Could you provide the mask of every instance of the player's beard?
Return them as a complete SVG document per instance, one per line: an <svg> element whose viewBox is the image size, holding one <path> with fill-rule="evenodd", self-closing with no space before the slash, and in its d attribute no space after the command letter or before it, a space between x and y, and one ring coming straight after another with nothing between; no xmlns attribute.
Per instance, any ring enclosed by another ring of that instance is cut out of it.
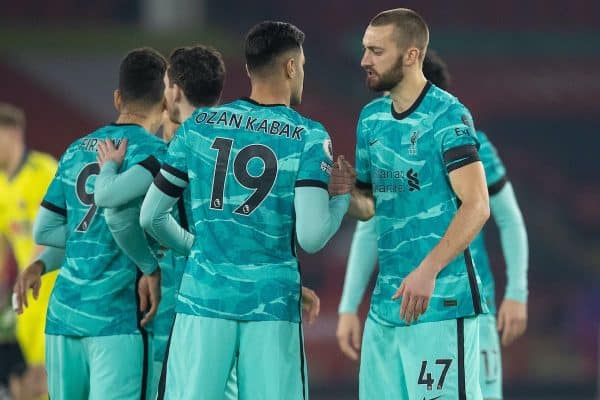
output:
<svg viewBox="0 0 600 400"><path fill-rule="evenodd" d="M366 83L369 89L378 92L389 91L392 89L402 81L404 76L402 67L403 57L402 54L393 66L388 70L380 74L379 74L379 79L373 82L370 81L367 75ZM377 73L373 70L370 70L375 74Z"/></svg>

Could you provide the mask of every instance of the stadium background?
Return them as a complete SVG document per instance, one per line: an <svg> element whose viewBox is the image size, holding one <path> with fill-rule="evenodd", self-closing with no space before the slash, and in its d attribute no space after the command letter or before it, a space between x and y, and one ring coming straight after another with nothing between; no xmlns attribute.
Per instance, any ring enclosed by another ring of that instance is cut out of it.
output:
<svg viewBox="0 0 600 400"><path fill-rule="evenodd" d="M505 389L506 399L591 399L597 396L600 301L600 185L596 154L600 146L598 108L600 101L600 3L591 1L505 0L496 2L456 1L294 1L180 0L94 1L60 0L5 0L0 3L0 101L13 103L26 109L28 121L27 136L28 146L59 156L72 140L116 118L111 102L120 60L129 49L147 44L167 54L174 46L198 43L210 44L223 51L228 69L223 101L249 94L249 84L243 69L243 35L251 25L266 18L292 21L306 32L305 52L307 57L304 99L299 111L324 123L333 138L334 151L353 160L354 130L359 110L373 95L366 90L359 62L362 49L360 40L368 19L382 9L404 6L420 11L431 27L431 45L447 61L454 80L451 89L472 111L477 127L487 132L500 151L522 207L530 238L530 273L529 325L527 334L504 352ZM337 235L319 255L301 257L304 282L322 297L322 313L316 325L305 328L312 399L356 399L357 366L342 356L335 339L338 305L353 226L348 220ZM504 284L504 265L495 228L487 226L491 258L502 296Z"/></svg>

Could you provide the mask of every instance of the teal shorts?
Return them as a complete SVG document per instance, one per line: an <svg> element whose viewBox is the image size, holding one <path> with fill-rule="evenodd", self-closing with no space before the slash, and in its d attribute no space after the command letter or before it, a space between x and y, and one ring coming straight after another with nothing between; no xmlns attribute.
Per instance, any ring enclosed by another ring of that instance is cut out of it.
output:
<svg viewBox="0 0 600 400"><path fill-rule="evenodd" d="M500 400L503 398L502 387L502 371L501 350L498 332L496 326L496 319L494 315L490 314L479 316L480 334L479 338L480 342L480 384L484 399L489 400Z"/></svg>
<svg viewBox="0 0 600 400"><path fill-rule="evenodd" d="M160 384L158 399L181 400L193 399L212 400L224 400L224 393L232 393L236 389L230 379L232 368L237 370L237 399L242 400L308 400L306 361L304 354L301 324L282 321L239 321L177 314L166 358L166 371Z"/></svg>
<svg viewBox="0 0 600 400"><path fill-rule="evenodd" d="M74 337L58 335L46 335L46 365L49 395L52 400L70 400L75 399L104 400L108 398L112 400L139 400L143 382L144 346L141 334L119 335L95 337Z"/></svg>
<svg viewBox="0 0 600 400"><path fill-rule="evenodd" d="M153 335L149 335L149 354L154 354L154 357L149 357L148 374L148 384L146 394L146 400L156 400L163 366L163 362L164 352L161 352L155 345L155 341L156 337ZM237 366L237 360L236 360L229 377L226 387L224 400L238 400L237 374L236 372ZM157 340L163 341L162 337Z"/></svg>
<svg viewBox="0 0 600 400"><path fill-rule="evenodd" d="M424 323L403 327L384 326L369 318L366 323L363 338L359 379L359 400L431 400L436 399L481 400L482 396L479 385L479 342L478 319L474 317Z"/></svg>

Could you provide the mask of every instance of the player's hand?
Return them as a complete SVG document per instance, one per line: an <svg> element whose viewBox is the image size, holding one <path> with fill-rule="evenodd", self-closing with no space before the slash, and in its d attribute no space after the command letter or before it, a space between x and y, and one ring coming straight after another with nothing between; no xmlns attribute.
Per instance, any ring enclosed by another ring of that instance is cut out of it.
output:
<svg viewBox="0 0 600 400"><path fill-rule="evenodd" d="M107 161L114 161L117 165L119 167L123 161L127 148L127 140L125 137L120 143L118 147L116 147L111 139L104 140L100 140L97 145L97 160L101 168Z"/></svg>
<svg viewBox="0 0 600 400"><path fill-rule="evenodd" d="M41 276L45 266L43 262L39 260L37 260L30 265L23 271L19 274L13 290L13 307L17 314L22 314L25 307L28 307L28 300L27 295L30 288L33 292L33 298L37 300L41 286Z"/></svg>
<svg viewBox="0 0 600 400"><path fill-rule="evenodd" d="M510 299L504 299L499 309L497 319L497 328L499 332L502 332L501 339L503 345L507 346L524 333L527 325L527 308L526 304Z"/></svg>
<svg viewBox="0 0 600 400"><path fill-rule="evenodd" d="M310 289L303 286L302 289L302 309L306 312L307 318L309 324L313 324L318 316L320 311L320 299L314 291Z"/></svg>
<svg viewBox="0 0 600 400"><path fill-rule="evenodd" d="M142 276L139 281L138 286L138 292L140 303L140 311L144 312L144 316L140 323L142 327L145 327L154 317L158 309L158 307L161 297L161 273L160 268L158 268L151 274Z"/></svg>
<svg viewBox="0 0 600 400"><path fill-rule="evenodd" d="M350 192L354 186L356 178L356 173L353 167L345 160L344 156L339 156L337 161L333 165L328 188L330 196L342 195Z"/></svg>
<svg viewBox="0 0 600 400"><path fill-rule="evenodd" d="M425 313L429 304L435 285L436 274L427 268L420 266L411 272L404 280L392 298L394 300L402 297L400 312L400 318L409 324L417 320L420 315Z"/></svg>
<svg viewBox="0 0 600 400"><path fill-rule="evenodd" d="M362 327L358 316L354 313L341 313L339 316L337 330L336 334L339 346L341 350L346 356L355 361L358 361L360 351L362 336Z"/></svg>

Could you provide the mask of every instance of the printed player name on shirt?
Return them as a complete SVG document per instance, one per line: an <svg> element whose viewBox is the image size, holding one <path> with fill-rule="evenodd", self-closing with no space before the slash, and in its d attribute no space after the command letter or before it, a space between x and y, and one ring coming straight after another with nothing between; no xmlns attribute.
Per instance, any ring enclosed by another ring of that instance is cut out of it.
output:
<svg viewBox="0 0 600 400"><path fill-rule="evenodd" d="M79 146L79 150L83 151L96 152L97 152L97 145L100 139L94 138L84 138ZM113 143L114 143L115 147L118 147L123 139L119 138L120 139L112 139Z"/></svg>
<svg viewBox="0 0 600 400"><path fill-rule="evenodd" d="M228 111L201 112L196 116L195 121L198 124L222 125L223 126L234 127L238 129L244 128L249 131L258 133L262 133L284 137L295 140L302 141L301 133L306 129L300 126L294 126L282 121L255 118L250 115L237 114Z"/></svg>

